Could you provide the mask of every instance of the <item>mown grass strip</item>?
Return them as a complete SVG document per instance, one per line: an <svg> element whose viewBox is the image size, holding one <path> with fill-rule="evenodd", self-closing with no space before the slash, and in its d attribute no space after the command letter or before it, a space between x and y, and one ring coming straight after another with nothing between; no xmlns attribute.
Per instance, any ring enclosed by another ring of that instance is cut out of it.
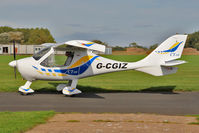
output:
<svg viewBox="0 0 199 133"><path fill-rule="evenodd" d="M45 123L48 119L48 118L52 117L55 113L54 111L33 111L29 112L0 112L0 133L20 133L28 130L39 124Z"/></svg>
<svg viewBox="0 0 199 133"><path fill-rule="evenodd" d="M93 122L116 122L118 121L108 120L93 120Z"/></svg>
<svg viewBox="0 0 199 133"><path fill-rule="evenodd" d="M192 115L190 116L195 116L198 121L198 122L192 122L188 124L199 125L199 119L199 115Z"/></svg>
<svg viewBox="0 0 199 133"><path fill-rule="evenodd" d="M67 122L81 122L78 120L67 120Z"/></svg>

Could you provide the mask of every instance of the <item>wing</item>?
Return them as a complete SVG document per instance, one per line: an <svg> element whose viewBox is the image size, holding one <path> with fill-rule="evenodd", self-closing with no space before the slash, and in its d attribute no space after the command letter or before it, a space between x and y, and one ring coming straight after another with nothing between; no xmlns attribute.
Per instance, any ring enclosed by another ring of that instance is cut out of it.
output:
<svg viewBox="0 0 199 133"><path fill-rule="evenodd" d="M105 46L100 44L95 43L90 41L80 40L71 40L73 41L69 41L62 43L46 43L42 44L42 46L49 47L57 47L61 45L65 45L63 44L69 45L75 47L83 48L87 49L94 50L102 52L105 52Z"/></svg>

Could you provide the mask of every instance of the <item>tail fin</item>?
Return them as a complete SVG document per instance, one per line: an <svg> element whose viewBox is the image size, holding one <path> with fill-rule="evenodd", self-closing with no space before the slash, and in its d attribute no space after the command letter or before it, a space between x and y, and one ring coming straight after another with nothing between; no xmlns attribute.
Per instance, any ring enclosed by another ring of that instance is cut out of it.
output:
<svg viewBox="0 0 199 133"><path fill-rule="evenodd" d="M151 74L155 76L160 76L174 73L178 70L177 69L176 67L170 67L173 66L185 63L185 61L175 60L181 57L182 53L187 37L187 35L175 35L170 37L162 43L150 54L147 57L140 61L143 67L140 67L136 69L136 70Z"/></svg>
<svg viewBox="0 0 199 133"><path fill-rule="evenodd" d="M148 60L152 60L157 62L158 63L164 63L165 61L169 61L177 59L181 57L182 53L187 37L187 35L176 35L169 37L169 38L159 45L150 55L145 58Z"/></svg>

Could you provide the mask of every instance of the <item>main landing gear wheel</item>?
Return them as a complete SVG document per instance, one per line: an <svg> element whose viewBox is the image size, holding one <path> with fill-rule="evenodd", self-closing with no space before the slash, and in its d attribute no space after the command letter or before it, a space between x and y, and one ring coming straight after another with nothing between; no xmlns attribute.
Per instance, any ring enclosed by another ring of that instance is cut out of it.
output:
<svg viewBox="0 0 199 133"><path fill-rule="evenodd" d="M62 91L62 92L65 96L72 97L73 97L78 94L83 93L81 91L76 88L78 80L76 79L72 79L74 80L69 80L68 84L60 84L56 87L57 91Z"/></svg>
<svg viewBox="0 0 199 133"><path fill-rule="evenodd" d="M76 95L81 93L81 91L75 88L67 87L65 87L62 91L63 94L67 96L74 97Z"/></svg>

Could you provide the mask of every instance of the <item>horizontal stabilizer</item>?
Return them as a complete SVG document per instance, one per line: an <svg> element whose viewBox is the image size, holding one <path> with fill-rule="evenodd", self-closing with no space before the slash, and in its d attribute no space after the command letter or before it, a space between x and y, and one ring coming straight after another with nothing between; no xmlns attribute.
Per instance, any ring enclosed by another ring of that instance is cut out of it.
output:
<svg viewBox="0 0 199 133"><path fill-rule="evenodd" d="M161 76L171 74L176 73L178 68L176 67L162 66L151 66L147 67L144 67L135 69L135 70L143 72L156 76Z"/></svg>
<svg viewBox="0 0 199 133"><path fill-rule="evenodd" d="M188 62L181 60L173 60L171 61L165 61L165 64L161 64L161 66L174 66L186 63Z"/></svg>

